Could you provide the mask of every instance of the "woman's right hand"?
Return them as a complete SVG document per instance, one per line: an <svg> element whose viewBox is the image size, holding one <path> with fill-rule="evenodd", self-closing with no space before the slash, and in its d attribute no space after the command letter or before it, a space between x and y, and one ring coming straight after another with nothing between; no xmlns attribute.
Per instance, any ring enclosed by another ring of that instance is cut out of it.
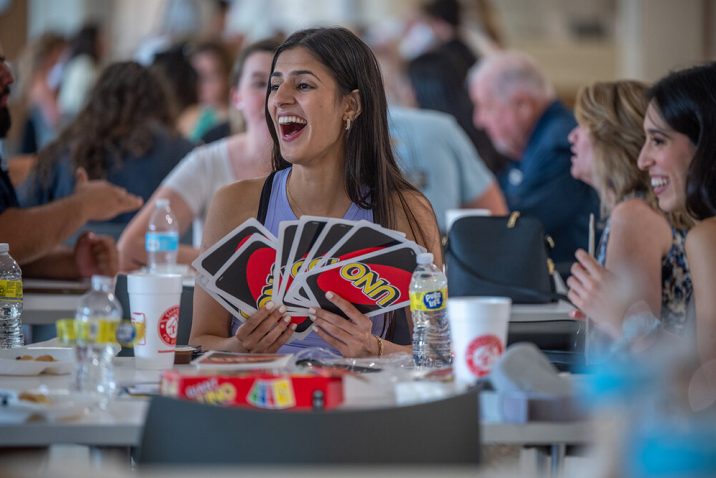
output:
<svg viewBox="0 0 716 478"><path fill-rule="evenodd" d="M274 353L291 338L297 324L290 324L290 316L286 315L286 307L282 305L276 309L274 302L270 302L249 317L238 329L235 336L242 351L249 353Z"/></svg>

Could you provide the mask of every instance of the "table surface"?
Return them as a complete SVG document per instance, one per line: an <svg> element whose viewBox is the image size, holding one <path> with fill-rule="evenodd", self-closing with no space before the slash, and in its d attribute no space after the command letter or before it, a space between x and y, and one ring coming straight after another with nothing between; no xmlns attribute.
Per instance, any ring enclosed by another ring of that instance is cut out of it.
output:
<svg viewBox="0 0 716 478"><path fill-rule="evenodd" d="M73 444L120 447L137 446L140 442L145 414L149 403L147 399L123 395L114 400L106 411L97 410L90 412L79 418L67 421L49 422L42 421L10 425L0 424L0 447L17 446L44 446L56 444ZM586 422L555 423L549 422L537 422L526 424L482 423L482 442L488 444L538 445L590 443L592 435L591 426ZM345 408L396 405L393 390L375 383L371 384L370 380L381 381L380 374L371 374L368 382L349 377L345 382ZM50 390L68 388L71 375L40 375L36 376L0 376L0 388L20 391L35 389L44 385ZM138 383L159 382L160 371L136 370L133 358L115 358L115 376L120 386ZM188 368L193 366L185 365L178 368Z"/></svg>
<svg viewBox="0 0 716 478"><path fill-rule="evenodd" d="M24 285L23 323L29 325L42 325L53 324L57 319L70 317L74 315L79 298L89 287L89 281L62 281L26 279ZM522 322L564 320L570 320L569 313L573 308L569 303L562 301L555 303L527 305L512 305L511 321ZM185 285L193 285L193 279L185 279Z"/></svg>

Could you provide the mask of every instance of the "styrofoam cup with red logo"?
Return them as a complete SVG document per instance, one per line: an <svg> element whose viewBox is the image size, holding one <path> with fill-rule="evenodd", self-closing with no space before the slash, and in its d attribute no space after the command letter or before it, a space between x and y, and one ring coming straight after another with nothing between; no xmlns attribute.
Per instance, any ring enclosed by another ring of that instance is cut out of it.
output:
<svg viewBox="0 0 716 478"><path fill-rule="evenodd" d="M452 345L454 354L453 369L457 383L470 384L489 373L494 362L500 358L506 346L507 332L511 310L511 299L506 297L450 297L447 305Z"/></svg>
<svg viewBox="0 0 716 478"><path fill-rule="evenodd" d="M137 368L144 369L167 369L173 367L178 327L180 301L182 289L182 276L170 274L153 274L140 273L128 275L127 280L132 324L138 325L138 331L144 329L134 347L135 363Z"/></svg>

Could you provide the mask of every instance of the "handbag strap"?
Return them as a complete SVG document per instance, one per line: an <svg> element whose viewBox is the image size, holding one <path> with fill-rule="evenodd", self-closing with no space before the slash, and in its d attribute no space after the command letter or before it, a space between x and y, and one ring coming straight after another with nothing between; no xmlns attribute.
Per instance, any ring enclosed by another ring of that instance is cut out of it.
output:
<svg viewBox="0 0 716 478"><path fill-rule="evenodd" d="M554 292L545 292L532 288L505 283L488 278L476 271L473 267L462 260L455 252L452 248L449 240L446 247L446 253L450 254L460 266L476 279L486 283L504 288L524 296L530 297L536 300L543 301L546 299L553 300L560 300L569 301L566 295Z"/></svg>

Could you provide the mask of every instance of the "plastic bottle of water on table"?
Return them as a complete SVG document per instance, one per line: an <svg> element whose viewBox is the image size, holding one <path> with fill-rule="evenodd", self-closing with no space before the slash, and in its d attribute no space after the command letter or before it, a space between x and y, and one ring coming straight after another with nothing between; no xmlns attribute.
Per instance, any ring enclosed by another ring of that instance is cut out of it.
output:
<svg viewBox="0 0 716 478"><path fill-rule="evenodd" d="M74 379L74 389L95 396L101 408L105 408L115 394L116 384L114 380L113 357L118 352L120 347L116 340L116 331L122 317L122 309L120 304L113 293L113 278L94 275L92 279L92 289L80 298L75 318L75 350L77 362Z"/></svg>
<svg viewBox="0 0 716 478"><path fill-rule="evenodd" d="M418 265L414 272L410 285L410 306L413 323L413 357L416 367L436 368L449 367L452 363L450 332L447 314L447 279L443 272L433 264L433 255L429 253L418 254L417 261Z"/></svg>
<svg viewBox="0 0 716 478"><path fill-rule="evenodd" d="M145 238L145 245L148 263L147 266L150 273L171 273L176 272L176 263L179 244L179 236L177 220L171 210L169 200L165 198L161 198L156 201L154 210L151 215Z"/></svg>
<svg viewBox="0 0 716 478"><path fill-rule="evenodd" d="M9 253L9 245L6 243L0 243L0 348L13 348L22 346L24 342L21 329L21 318L23 307L23 293L21 269Z"/></svg>

